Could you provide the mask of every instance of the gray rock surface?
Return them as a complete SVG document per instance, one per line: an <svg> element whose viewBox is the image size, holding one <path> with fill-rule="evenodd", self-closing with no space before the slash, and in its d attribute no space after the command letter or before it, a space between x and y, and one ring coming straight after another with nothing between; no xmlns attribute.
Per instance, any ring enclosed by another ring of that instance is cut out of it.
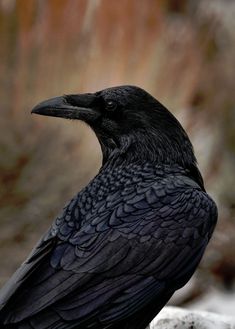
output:
<svg viewBox="0 0 235 329"><path fill-rule="evenodd" d="M235 318L218 314L202 311L196 311L188 310L176 307L165 307L151 323L150 325L150 329L235 329Z"/></svg>

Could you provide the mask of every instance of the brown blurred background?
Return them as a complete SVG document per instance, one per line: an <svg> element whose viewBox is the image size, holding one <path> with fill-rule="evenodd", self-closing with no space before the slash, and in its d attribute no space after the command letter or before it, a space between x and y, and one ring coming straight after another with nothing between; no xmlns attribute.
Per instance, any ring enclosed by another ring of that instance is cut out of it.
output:
<svg viewBox="0 0 235 329"><path fill-rule="evenodd" d="M0 77L1 81L0 100L0 286L13 273L65 203L70 198L95 175L101 163L100 148L91 130L80 122L72 122L30 115L31 108L38 102L47 98L63 94L95 91L109 86L123 84L135 84L147 90L167 106L183 124L193 142L201 171L205 179L207 189L218 203L220 216L216 232L197 273L186 289L171 302L178 304L202 300L211 295L223 300L230 300L233 295L235 272L235 110L235 1L230 0L71 0L0 0ZM223 313L221 307L203 306Z"/></svg>

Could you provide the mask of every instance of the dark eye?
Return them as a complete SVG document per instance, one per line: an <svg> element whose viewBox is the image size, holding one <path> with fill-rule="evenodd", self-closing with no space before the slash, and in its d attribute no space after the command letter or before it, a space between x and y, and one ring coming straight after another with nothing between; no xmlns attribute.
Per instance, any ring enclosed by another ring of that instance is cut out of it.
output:
<svg viewBox="0 0 235 329"><path fill-rule="evenodd" d="M111 111L115 111L115 110L117 107L117 103L115 101L111 100L107 100L106 103L106 110Z"/></svg>

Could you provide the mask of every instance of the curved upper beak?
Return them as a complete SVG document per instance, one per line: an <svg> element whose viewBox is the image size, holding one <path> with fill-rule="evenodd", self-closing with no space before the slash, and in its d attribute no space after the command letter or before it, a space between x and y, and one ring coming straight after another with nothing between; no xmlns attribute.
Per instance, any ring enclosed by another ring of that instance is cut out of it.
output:
<svg viewBox="0 0 235 329"><path fill-rule="evenodd" d="M97 118L98 114L96 110L91 107L92 102L95 96L91 94L83 94L79 95L64 96L52 98L42 102L37 105L32 109L31 113L48 116L59 117L69 119L74 119L86 121L88 122ZM73 97L76 101L72 102L77 105L71 105L68 101L69 97Z"/></svg>

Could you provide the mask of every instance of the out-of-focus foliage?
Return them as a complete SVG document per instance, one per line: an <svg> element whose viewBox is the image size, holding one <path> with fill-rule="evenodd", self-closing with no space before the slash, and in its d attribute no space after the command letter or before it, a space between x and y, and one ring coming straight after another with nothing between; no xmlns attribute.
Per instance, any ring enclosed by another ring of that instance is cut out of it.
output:
<svg viewBox="0 0 235 329"><path fill-rule="evenodd" d="M200 167L206 180L207 189L218 202L220 210L220 222L210 247L201 266L201 278L205 281L212 271L226 287L231 285L235 276L234 238L235 230L234 216L235 200L235 104L234 100L235 34L235 2L231 0L150 0L146 1L124 0L34 0L0 0L0 30L1 46L0 77L1 81L0 98L0 228L0 283L5 281L25 257L34 243L51 222L64 203L96 174L101 162L100 148L92 132L82 123L30 116L30 110L35 103L56 95L98 90L112 85L127 84L136 84L146 89L173 111L187 130L194 144Z"/></svg>

